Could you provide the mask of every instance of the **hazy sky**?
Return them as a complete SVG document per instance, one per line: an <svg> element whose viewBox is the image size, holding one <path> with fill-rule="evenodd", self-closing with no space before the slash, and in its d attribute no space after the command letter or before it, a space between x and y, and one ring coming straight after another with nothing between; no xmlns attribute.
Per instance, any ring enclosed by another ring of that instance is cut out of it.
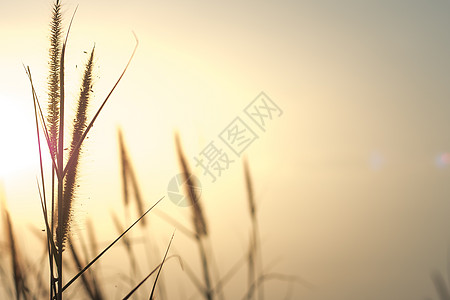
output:
<svg viewBox="0 0 450 300"><path fill-rule="evenodd" d="M273 271L300 276L317 286L313 291L296 285L292 299L412 299L437 298L429 276L431 270L446 271L450 218L450 130L450 2L441 0L431 1L211 1L81 1L63 1L66 27L74 8L79 5L68 43L67 64L68 98L76 96L83 64L95 42L96 51L95 108L99 105L120 73L134 46L133 30L140 42L136 57L91 134L86 147L80 195L81 218L96 217L96 211L120 206L121 197L116 130L121 125L149 204L166 194L168 181L178 172L173 139L174 130L179 131L187 155L192 161L212 141L220 142L219 135L236 117L245 117L244 108L263 90L283 111L245 152L254 176L266 265L276 261ZM13 216L26 225L30 218L39 227L41 219L36 189L37 161L30 89L21 63L30 65L43 102L45 93L48 24L52 1L2 1L0 5L0 164L0 173ZM196 168L203 187L205 209L209 217L218 260L231 264L245 248L249 229L241 158L237 159L214 184ZM160 209L188 221L189 212L166 201ZM278 294L286 289L285 282L270 282L267 286ZM164 244L172 228L163 228L158 234ZM229 292L232 298L242 295L241 290Z"/></svg>

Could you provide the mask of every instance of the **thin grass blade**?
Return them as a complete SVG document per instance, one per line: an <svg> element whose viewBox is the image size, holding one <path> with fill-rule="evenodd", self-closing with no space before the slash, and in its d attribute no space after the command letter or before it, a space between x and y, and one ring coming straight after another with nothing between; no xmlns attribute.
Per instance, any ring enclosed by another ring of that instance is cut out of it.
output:
<svg viewBox="0 0 450 300"><path fill-rule="evenodd" d="M136 291L141 286L143 285L148 278L156 272L161 265L161 263L160 263L135 287L122 299L124 300L129 299ZM181 258L177 255L172 255L167 258L166 261L172 258L178 258L181 267L183 270L183 266Z"/></svg>
<svg viewBox="0 0 450 300"><path fill-rule="evenodd" d="M175 231L173 233L168 246L162 262L161 263L156 277L153 286L150 296L149 300L153 300L153 297L157 282L161 271L167 256L169 250L174 237Z"/></svg>
<svg viewBox="0 0 450 300"><path fill-rule="evenodd" d="M115 244L144 217L160 202L164 199L164 196L163 196L140 217L131 225L118 237L90 262L80 271L68 282L66 283L62 289L63 292L65 290L75 281L88 269L101 257Z"/></svg>

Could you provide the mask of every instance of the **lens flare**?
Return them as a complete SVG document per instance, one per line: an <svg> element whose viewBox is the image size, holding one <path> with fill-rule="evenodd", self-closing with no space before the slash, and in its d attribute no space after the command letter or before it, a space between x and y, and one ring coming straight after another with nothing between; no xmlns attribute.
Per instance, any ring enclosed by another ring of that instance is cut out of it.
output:
<svg viewBox="0 0 450 300"><path fill-rule="evenodd" d="M450 154L449 152L445 152L438 155L435 160L436 165L440 168L444 168L450 165Z"/></svg>
<svg viewBox="0 0 450 300"><path fill-rule="evenodd" d="M369 163L371 169L376 171L381 169L384 165L385 164L385 160L383 156L379 152L375 151L370 154Z"/></svg>

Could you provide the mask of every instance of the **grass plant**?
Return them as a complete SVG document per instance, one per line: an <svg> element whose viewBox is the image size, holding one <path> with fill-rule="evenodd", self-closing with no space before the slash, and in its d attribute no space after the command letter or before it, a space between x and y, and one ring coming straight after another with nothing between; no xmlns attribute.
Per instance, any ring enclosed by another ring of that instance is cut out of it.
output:
<svg viewBox="0 0 450 300"><path fill-rule="evenodd" d="M124 141L124 135L119 128L118 134L121 177L123 189L123 209L125 213L125 223L130 224L126 229L118 216L112 213L112 219L118 233L117 237L100 251L101 247L96 235L94 221L88 220L87 225L88 243L80 233L77 240L73 239L74 229L72 225L76 216L74 212L77 195L84 143L91 129L119 83L125 74L138 48L138 40L122 72L93 115L88 114L92 111L93 77L95 54L95 46L91 49L85 64L79 93L77 99L66 99L65 66L65 55L68 45L70 28L74 20L74 13L67 29L63 28L62 4L60 0L53 3L50 25L50 36L46 104L44 109L37 93L30 67L24 66L30 84L33 103L40 171L37 188L43 216L44 233L37 231L36 235L45 241L45 261L48 272L39 272L37 267L29 267L17 242L10 213L6 208L6 203L2 203L3 226L5 230L6 243L0 247L11 256L9 269L0 260L0 277L7 277L10 268L12 287L2 280L7 294L16 299L40 299L61 300L67 298L83 298L96 300L107 299L103 285L106 278L92 266L118 242L123 240L128 256L132 279L140 278L130 287L123 299L145 294L145 299L163 299L167 297L161 272L166 261L171 258L178 258L182 268L205 300L225 299L223 290L228 281L247 263L248 267L248 286L243 299L254 299L256 295L262 300L264 296L262 282L274 276L263 271L256 202L248 162L244 160L244 174L251 224L249 250L222 276L214 274L215 267L210 240L211 233L201 199L188 162L184 153L179 135L175 135L176 158L183 176L185 190L190 206L192 229L169 214L162 211L158 213L165 221L197 244L200 259L201 277L197 275L179 256L168 254L175 234L171 237L163 257L156 251L150 253L150 247L146 248L147 256L157 257L157 265L146 271L143 266L143 258L135 253L134 243L125 235L138 224L142 225L140 231L147 245L151 239L147 233L145 217L164 197L147 209L130 156ZM73 101L76 105L74 123L66 122L67 115L66 106ZM132 222L129 211L133 197L138 217ZM143 286L154 275L154 279L151 290L144 291ZM51 166L46 166L43 158L46 154L51 158ZM68 288L76 284L78 288L69 293ZM142 278L141 273L148 274Z"/></svg>

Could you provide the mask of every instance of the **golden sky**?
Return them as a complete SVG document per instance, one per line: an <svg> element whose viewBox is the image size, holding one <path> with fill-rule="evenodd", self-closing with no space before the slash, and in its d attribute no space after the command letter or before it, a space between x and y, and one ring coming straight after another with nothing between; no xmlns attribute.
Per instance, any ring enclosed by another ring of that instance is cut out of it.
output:
<svg viewBox="0 0 450 300"><path fill-rule="evenodd" d="M265 263L278 262L274 268L277 272L301 276L317 286L312 291L296 285L292 299L415 299L436 296L429 274L431 270L446 271L450 220L449 187L450 171L450 75L450 3L446 1L397 0L393 1L170 1L81 1L62 1L66 29L74 8L78 8L69 38L67 54L67 98L76 98L83 64L91 47L96 46L95 93L92 112L98 107L119 75L134 47L133 30L141 42L131 66L94 127L86 145L79 197L80 219L97 218L110 225L109 216L99 212L120 208L121 196L116 129L121 126L148 204L166 194L168 181L178 172L173 135L178 129L187 156L193 167L195 157L212 141L220 143L219 134L237 117L243 117L260 137L243 152L250 162L259 209ZM30 89L22 64L29 65L43 103L45 98L46 68L51 1L1 1L0 9L0 176L12 214L26 230L28 221L42 227L36 183L38 160ZM241 156L213 184L200 167L194 168L203 186L204 202L219 260L231 263L245 248L249 228ZM263 90L284 113L269 122L264 133L246 118L244 110ZM167 198L160 209L189 222L186 209L175 206ZM267 285L278 294L285 291L285 282L271 282ZM157 234L163 246L172 229L165 226ZM174 246L183 250L183 239L175 236ZM239 297L238 283L229 297Z"/></svg>

